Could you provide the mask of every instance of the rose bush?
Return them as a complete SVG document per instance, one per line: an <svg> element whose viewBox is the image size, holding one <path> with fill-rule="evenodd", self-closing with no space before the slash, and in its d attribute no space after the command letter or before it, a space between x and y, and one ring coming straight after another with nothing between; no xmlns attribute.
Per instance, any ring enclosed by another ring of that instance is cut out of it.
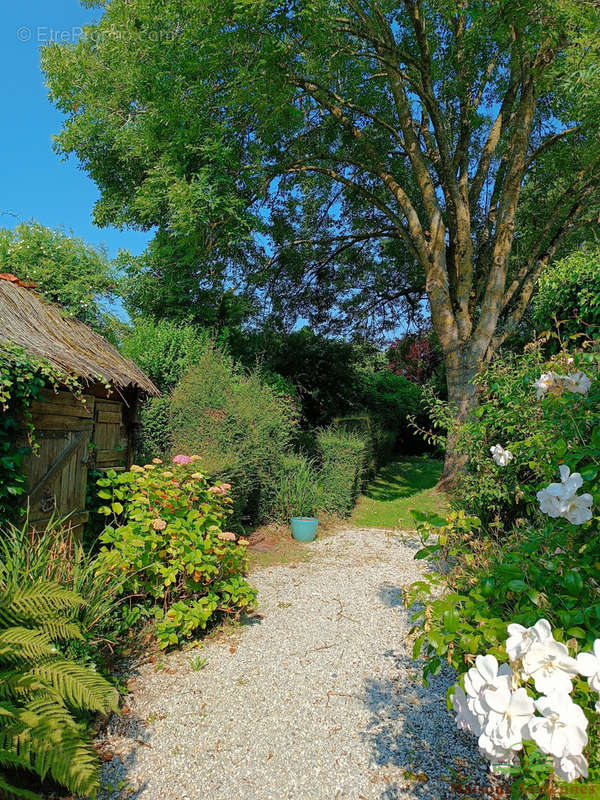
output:
<svg viewBox="0 0 600 800"><path fill-rule="evenodd" d="M236 614L253 606L256 594L243 577L247 563L246 549L247 541L224 529L231 507L230 487L227 483L211 486L202 473L198 471L195 457L175 456L171 464L165 465L159 458L144 466L133 465L126 473L109 472L99 482L99 495L105 504L98 509L110 521L101 536L102 547L98 556L99 574L107 579L118 578L122 583L123 593L129 597L129 624L148 616L154 616L157 636L161 647L179 644L195 635L220 616Z"/></svg>
<svg viewBox="0 0 600 800"><path fill-rule="evenodd" d="M485 526L493 524L506 528L519 519L535 516L537 491L555 479L557 466L563 462L589 480L592 472L597 471L597 458L600 453L600 383L597 379L600 341L596 341L583 351L569 353L563 352L546 361L536 346L520 356L510 355L491 364L477 378L479 405L459 432L458 449L468 456L468 467L458 486L454 499L457 506L479 517ZM430 413L442 429L452 423L446 404L430 398Z"/></svg>
<svg viewBox="0 0 600 800"><path fill-rule="evenodd" d="M477 736L480 748L494 768L512 776L512 798L554 798L573 780L585 786L600 783L600 530L600 453L599 384L593 351L558 355L550 368L535 353L512 359L513 373L506 362L492 366L482 378L483 404L461 435L472 464L454 503L469 510L496 501L496 513L479 518L457 509L446 519L414 512L422 545L415 557L428 560L433 568L405 591L405 602L413 607L414 657L424 656L424 679L450 664L460 677L449 693L449 706L454 710L458 727Z"/></svg>

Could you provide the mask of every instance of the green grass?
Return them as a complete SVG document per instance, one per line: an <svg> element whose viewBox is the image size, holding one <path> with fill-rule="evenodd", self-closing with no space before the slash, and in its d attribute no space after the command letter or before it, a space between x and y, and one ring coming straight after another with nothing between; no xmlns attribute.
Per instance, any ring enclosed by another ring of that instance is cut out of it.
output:
<svg viewBox="0 0 600 800"><path fill-rule="evenodd" d="M365 490L359 499L353 513L351 520L354 525L361 527L414 529L414 522L409 512L413 509L424 511L433 511L443 514L448 508L447 499L433 488L441 476L443 465L441 461L425 456L411 456L394 462L383 468Z"/></svg>

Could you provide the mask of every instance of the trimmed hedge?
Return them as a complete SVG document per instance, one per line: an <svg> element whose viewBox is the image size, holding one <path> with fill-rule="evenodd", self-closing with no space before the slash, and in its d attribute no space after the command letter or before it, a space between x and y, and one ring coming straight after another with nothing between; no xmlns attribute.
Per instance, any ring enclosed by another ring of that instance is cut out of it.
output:
<svg viewBox="0 0 600 800"><path fill-rule="evenodd" d="M321 468L320 479L322 491L321 507L325 511L338 514L343 517L348 516L353 508L366 476L366 466L369 462L371 445L368 438L341 428L330 428L319 432L318 439L321 457Z"/></svg>

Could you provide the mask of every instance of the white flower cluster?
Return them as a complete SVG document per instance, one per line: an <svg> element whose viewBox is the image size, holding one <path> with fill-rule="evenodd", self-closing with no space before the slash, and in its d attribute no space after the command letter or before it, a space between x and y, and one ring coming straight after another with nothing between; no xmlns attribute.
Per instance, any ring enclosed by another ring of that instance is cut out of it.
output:
<svg viewBox="0 0 600 800"><path fill-rule="evenodd" d="M513 454L507 449L503 448L500 444L495 444L490 449L493 459L497 465L504 467L513 459Z"/></svg>
<svg viewBox="0 0 600 800"><path fill-rule="evenodd" d="M546 373L542 373L533 385L536 389L536 395L538 399L549 391L560 392L564 390L580 394L586 394L591 386L591 380L584 372L580 371L567 375L560 375L551 371Z"/></svg>
<svg viewBox="0 0 600 800"><path fill-rule="evenodd" d="M587 492L577 496L577 491L583 484L583 479L579 473L571 474L568 466L563 464L559 468L561 483L551 483L545 488L537 492L536 496L541 511L553 518L563 517L576 526L592 519L591 507L593 503L593 496Z"/></svg>
<svg viewBox="0 0 600 800"><path fill-rule="evenodd" d="M567 647L554 639L548 620L541 619L529 629L517 624L509 624L506 648L511 663L499 666L494 655L477 656L474 667L464 675L464 690L457 684L451 699L458 727L477 736L480 749L496 772L504 766L516 763L524 740L532 740L552 761L556 777L568 782L588 775L587 761L583 753L588 741L587 731L588 721L581 707L572 700L573 679L578 675L587 676L590 689L600 694L600 638L594 644L593 653L580 653L576 659L570 656ZM540 696L532 698L533 690ZM600 713L600 701L595 709Z"/></svg>

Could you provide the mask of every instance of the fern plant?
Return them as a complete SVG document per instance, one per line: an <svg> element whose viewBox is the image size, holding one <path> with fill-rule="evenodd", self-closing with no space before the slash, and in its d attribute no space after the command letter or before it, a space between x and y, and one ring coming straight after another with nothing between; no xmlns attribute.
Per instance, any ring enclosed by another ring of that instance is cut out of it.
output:
<svg viewBox="0 0 600 800"><path fill-rule="evenodd" d="M82 712L108 712L117 708L118 695L110 683L90 669L63 657L56 644L82 637L79 628L70 619L83 602L77 594L55 583L39 581L21 589L0 581L0 797L30 799L40 796L23 785L23 772L34 772L42 782L48 776L74 793L95 796L99 782L98 758L87 738Z"/></svg>

